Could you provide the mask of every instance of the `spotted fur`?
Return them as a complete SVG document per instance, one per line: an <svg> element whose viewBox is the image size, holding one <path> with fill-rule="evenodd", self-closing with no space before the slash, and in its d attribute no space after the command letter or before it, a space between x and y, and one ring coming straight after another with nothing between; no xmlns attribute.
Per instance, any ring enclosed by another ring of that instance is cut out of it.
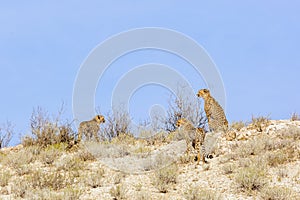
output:
<svg viewBox="0 0 300 200"><path fill-rule="evenodd" d="M92 120L88 121L84 121L80 123L78 130L78 141L81 141L83 135L89 140L91 140L93 136L94 136L97 141L99 141L99 137L98 134L100 129L99 125L102 123L105 123L105 119L104 116L100 115L96 115Z"/></svg>
<svg viewBox="0 0 300 200"><path fill-rule="evenodd" d="M200 89L197 95L198 97L202 97L204 100L204 110L206 114L208 120L208 124L210 131L218 131L222 130L223 131L227 131L228 127L228 122L227 120L223 109L215 99L210 95L210 91L207 89Z"/></svg>
<svg viewBox="0 0 300 200"><path fill-rule="evenodd" d="M197 164L199 164L200 160L204 162L206 162L205 159L206 155L204 143L205 136L205 132L204 129L200 128L195 128L189 120L182 118L178 120L176 124L177 127L181 127L179 128L184 131L185 138L187 147L187 154L189 155L193 149L195 149L197 153Z"/></svg>

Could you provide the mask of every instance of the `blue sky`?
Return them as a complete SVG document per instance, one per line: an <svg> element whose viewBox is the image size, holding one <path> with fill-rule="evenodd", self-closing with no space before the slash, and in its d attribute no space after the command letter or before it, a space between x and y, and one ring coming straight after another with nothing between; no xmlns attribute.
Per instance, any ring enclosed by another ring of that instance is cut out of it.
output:
<svg viewBox="0 0 300 200"><path fill-rule="evenodd" d="M11 121L16 125L16 132L23 134L29 131L29 121L33 107L40 106L54 114L60 106L63 100L66 104L66 116L72 119L72 99L73 85L80 66L92 49L109 37L123 31L135 28L148 27L160 27L176 30L191 37L204 47L216 64L222 76L227 96L226 110L229 121L250 120L252 115L270 115L272 119L282 119L289 118L292 112L300 112L300 95L299 91L300 81L300 37L300 1L203 1L193 0L186 2L178 0L159 0L143 1L131 0L125 1L114 0L110 1L31 1L21 2L13 1L1 2L0 11L0 84L1 96L0 112L0 122ZM152 62L167 64L174 67L190 80L195 91L206 86L201 78L195 75L191 67L179 58L168 53L157 51L142 51L131 53L117 60L106 73L99 85L96 96L96 104L104 112L109 111L108 92L114 88L115 81L130 69L142 64ZM140 89L132 98L131 113L134 119L147 118L146 113L150 106L156 103L164 104L168 98L167 91L156 86L151 86ZM15 144L19 139L18 134L14 139ZM144 97L150 93L152 98Z"/></svg>

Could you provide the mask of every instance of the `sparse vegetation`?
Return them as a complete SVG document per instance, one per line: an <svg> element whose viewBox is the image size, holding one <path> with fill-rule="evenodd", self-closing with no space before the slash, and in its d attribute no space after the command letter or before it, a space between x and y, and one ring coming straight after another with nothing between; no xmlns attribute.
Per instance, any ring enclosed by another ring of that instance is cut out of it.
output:
<svg viewBox="0 0 300 200"><path fill-rule="evenodd" d="M265 169L261 167L259 168L256 167L258 166L251 165L251 166L240 169L237 173L235 177L235 180L240 188L247 192L253 192L253 191L262 189L267 183L267 180L266 173Z"/></svg>
<svg viewBox="0 0 300 200"><path fill-rule="evenodd" d="M300 175L298 164L300 157L300 126L299 122L290 120L280 121L280 126L276 126L275 120L270 123L260 119L242 129L243 122L234 123L231 127L240 132L250 133L247 139L242 141L236 140L230 141L222 140L206 141L209 148L217 148L213 159L207 159L208 164L200 163L200 166L196 165L195 158L184 153L184 137L178 131L170 132L147 132L152 137L142 138L135 138L129 133L118 132L118 135L111 134L111 140L105 140L98 142L72 143L68 135L77 135L71 130L64 130L65 134L61 134L59 129L63 124L51 119L43 111L38 115L36 110L34 116L32 121L34 132L42 134L38 136L33 134L26 142L16 148L1 148L0 153L0 199L101 199L167 199L171 197L178 199L245 199L255 197L268 200L287 199L299 199ZM116 166L121 166L118 172L109 165ZM35 121L43 121L40 126ZM141 173L130 173L136 170ZM174 149L181 149L177 153ZM51 134L44 137L45 133ZM266 130L266 124L270 125Z"/></svg>
<svg viewBox="0 0 300 200"><path fill-rule="evenodd" d="M188 200L220 200L221 198L221 196L214 191L200 186L192 186L194 187L189 187L189 188L185 193L185 198Z"/></svg>
<svg viewBox="0 0 300 200"><path fill-rule="evenodd" d="M3 170L0 170L0 186L2 187L6 187L4 186L8 185L8 182L11 177L11 173L9 171L5 170L1 169Z"/></svg>
<svg viewBox="0 0 300 200"><path fill-rule="evenodd" d="M177 180L178 173L178 169L177 165L173 164L171 165L166 167L155 171L155 180L154 184L159 191L163 193L169 192L168 191L169 189L171 184L176 184Z"/></svg>
<svg viewBox="0 0 300 200"><path fill-rule="evenodd" d="M234 129L238 131L239 131L246 126L246 123L242 121L238 121L236 122L232 122L230 126L230 128Z"/></svg>
<svg viewBox="0 0 300 200"><path fill-rule="evenodd" d="M131 119L128 112L125 107L121 106L117 108L114 108L112 113L108 113L106 119L106 121L104 125L104 138L110 140L115 137L119 136L121 134L129 134L130 132L130 125Z"/></svg>
<svg viewBox="0 0 300 200"><path fill-rule="evenodd" d="M40 153L40 158L42 162L46 165L51 165L62 153L62 151L51 146L51 148L48 148L46 149Z"/></svg>
<svg viewBox="0 0 300 200"><path fill-rule="evenodd" d="M115 186L110 189L110 193L113 198L113 199L118 200L122 199L126 199L126 195L128 191L128 190L126 186L122 184L119 184Z"/></svg>
<svg viewBox="0 0 300 200"><path fill-rule="evenodd" d="M295 112L293 113L292 113L291 117L291 121L299 121L300 120L300 116Z"/></svg>
<svg viewBox="0 0 300 200"><path fill-rule="evenodd" d="M176 91L176 95L171 96L169 102L169 107L167 111L167 118L163 120L164 127L164 131L165 130L169 132L174 132L177 128L176 123L180 118L184 118L192 122L192 124L196 127L202 127L205 125L206 119L203 114L203 112L200 108L200 102L197 100L196 95L190 96L186 91L187 86L183 85L180 85Z"/></svg>
<svg viewBox="0 0 300 200"><path fill-rule="evenodd" d="M10 142L12 138L15 133L14 130L14 125L10 122L8 121L0 127L0 149L4 147L7 147Z"/></svg>
<svg viewBox="0 0 300 200"><path fill-rule="evenodd" d="M288 200L293 199L292 192L289 188L283 187L275 186L273 187L266 187L262 189L261 194L262 199L267 200Z"/></svg>
<svg viewBox="0 0 300 200"><path fill-rule="evenodd" d="M273 152L267 152L265 156L264 156L269 166L273 167L276 166L283 164L288 161L288 157L284 151L280 150L281 151Z"/></svg>
<svg viewBox="0 0 300 200"><path fill-rule="evenodd" d="M25 147L28 146L36 145L40 146L44 148L50 145L65 143L71 148L75 143L75 133L72 128L70 123L66 122L64 124L60 118L63 111L63 105L57 117L53 119L50 118L47 112L40 108L34 109L30 120L30 124L31 128L32 136L26 136L22 139L22 143Z"/></svg>
<svg viewBox="0 0 300 200"><path fill-rule="evenodd" d="M94 172L92 172L86 175L84 180L87 185L93 188L101 187L103 185L103 181L104 169L100 168L98 169Z"/></svg>
<svg viewBox="0 0 300 200"><path fill-rule="evenodd" d="M268 125L270 124L270 120L269 117L259 116L261 117L256 117L252 116L252 124L253 128L259 132L263 132Z"/></svg>
<svg viewBox="0 0 300 200"><path fill-rule="evenodd" d="M222 169L223 169L224 174L232 174L234 171L236 167L234 164L228 163L229 164L225 164Z"/></svg>

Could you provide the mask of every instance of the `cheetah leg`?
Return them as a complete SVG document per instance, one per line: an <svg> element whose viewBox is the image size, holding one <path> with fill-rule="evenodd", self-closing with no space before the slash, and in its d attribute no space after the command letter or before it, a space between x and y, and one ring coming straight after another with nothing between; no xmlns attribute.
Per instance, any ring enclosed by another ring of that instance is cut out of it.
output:
<svg viewBox="0 0 300 200"><path fill-rule="evenodd" d="M100 142L100 138L99 138L98 134L95 134L95 138L97 142Z"/></svg>
<svg viewBox="0 0 300 200"><path fill-rule="evenodd" d="M78 136L77 141L80 142L81 140L82 134L80 130L78 133Z"/></svg>
<svg viewBox="0 0 300 200"><path fill-rule="evenodd" d="M200 161L200 153L201 155L200 151L198 151L197 156L197 164L195 165L199 165Z"/></svg>
<svg viewBox="0 0 300 200"><path fill-rule="evenodd" d="M186 150L186 154L188 158L189 160L190 158L190 154L192 149L191 148L190 142L188 141L186 141L187 149Z"/></svg>

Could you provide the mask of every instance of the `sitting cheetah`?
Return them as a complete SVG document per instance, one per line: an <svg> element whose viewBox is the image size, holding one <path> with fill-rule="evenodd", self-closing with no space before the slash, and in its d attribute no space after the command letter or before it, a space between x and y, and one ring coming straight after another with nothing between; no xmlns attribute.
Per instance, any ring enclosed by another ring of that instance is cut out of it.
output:
<svg viewBox="0 0 300 200"><path fill-rule="evenodd" d="M86 138L90 140L93 136L94 136L97 141L99 141L98 133L100 128L99 126L101 123L105 123L105 121L104 116L100 115L96 115L92 120L88 121L84 121L80 123L78 131L78 141L80 142L82 138L82 134L83 134L87 137Z"/></svg>
<svg viewBox="0 0 300 200"><path fill-rule="evenodd" d="M207 162L205 160L205 150L204 145L205 133L204 129L200 128L195 128L190 121L187 120L183 118L182 118L177 121L176 126L181 128L181 130L183 130L185 134L185 138L187 147L187 155L188 153L188 156L192 149L192 146L197 152L197 163L198 165L200 161L200 157L203 162ZM201 153L202 151L202 155Z"/></svg>
<svg viewBox="0 0 300 200"><path fill-rule="evenodd" d="M229 132L228 127L228 122L227 120L223 109L215 99L210 95L210 91L207 89L202 89L200 90L199 90L197 95L198 97L202 97L204 100L204 110L206 114L210 131L218 132L219 131L223 131L227 140L231 140L235 139L236 135L235 131L230 130Z"/></svg>

